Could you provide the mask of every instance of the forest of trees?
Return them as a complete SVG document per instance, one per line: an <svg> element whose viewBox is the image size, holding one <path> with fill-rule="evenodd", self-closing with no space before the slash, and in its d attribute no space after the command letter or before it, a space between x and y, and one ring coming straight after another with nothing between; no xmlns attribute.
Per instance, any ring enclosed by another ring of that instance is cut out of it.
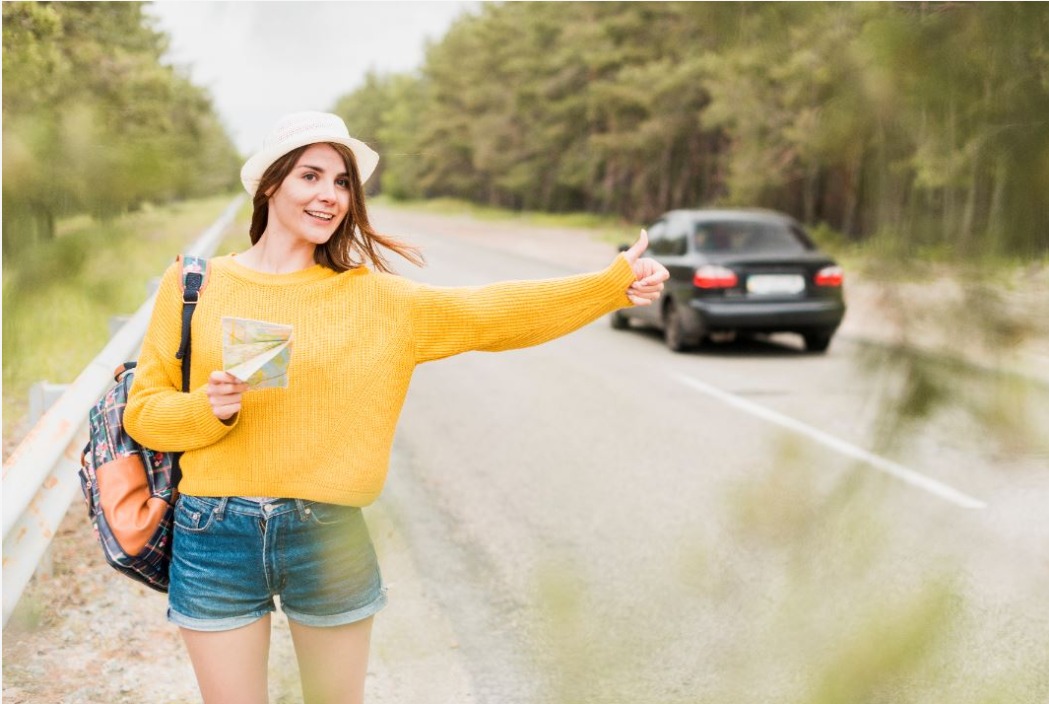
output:
<svg viewBox="0 0 1049 704"><path fill-rule="evenodd" d="M144 3L86 2L52 3L3 2L3 251L8 257L35 243L53 238L56 218L82 213L105 219L148 202L164 202L223 191L236 185L240 157L213 109L209 95L177 70L160 62L168 42L144 13Z"/></svg>
<svg viewBox="0 0 1049 704"><path fill-rule="evenodd" d="M423 67L409 74L369 75L363 86L339 99L336 108L352 130L383 153L378 189L396 198L454 197L517 209L611 213L642 221L670 208L720 204L770 207L786 211L811 224L823 223L855 240L883 234L920 247L1044 256L1049 247L1049 4L1029 3L508 3L483 5L476 14L462 16L442 39L429 47Z"/></svg>
<svg viewBox="0 0 1049 704"><path fill-rule="evenodd" d="M481 4L429 47L423 65L414 73L372 75L335 105L352 130L384 155L374 187L395 198L455 197L515 209L609 213L641 222L669 208L723 205L769 206L860 240L882 235L921 247L1045 257L1049 247L1049 5L1042 3L658 3L523 2ZM236 187L239 159L205 91L161 60L168 39L153 27L140 2L3 3L3 253L53 236L56 218L82 212L104 218L150 202L165 202Z"/></svg>

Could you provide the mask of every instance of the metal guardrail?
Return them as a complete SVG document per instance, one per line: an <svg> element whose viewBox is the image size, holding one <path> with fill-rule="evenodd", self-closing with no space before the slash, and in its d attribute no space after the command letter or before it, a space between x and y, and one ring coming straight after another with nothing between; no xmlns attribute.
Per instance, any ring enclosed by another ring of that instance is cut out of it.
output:
<svg viewBox="0 0 1049 704"><path fill-rule="evenodd" d="M139 308L40 419L4 464L2 477L3 505L2 525L3 529L3 622L5 626L79 488L78 470L81 452L87 438L86 423L88 411L113 382L113 370L123 362L134 357L144 336L156 296L154 292ZM214 252L244 200L244 196L236 196L218 219L186 250L187 254L206 258Z"/></svg>

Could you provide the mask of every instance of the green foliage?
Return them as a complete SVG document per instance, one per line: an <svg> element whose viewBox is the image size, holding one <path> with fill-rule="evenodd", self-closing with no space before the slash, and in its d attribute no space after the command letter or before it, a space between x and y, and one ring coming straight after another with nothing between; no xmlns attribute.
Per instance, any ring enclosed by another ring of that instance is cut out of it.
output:
<svg viewBox="0 0 1049 704"><path fill-rule="evenodd" d="M535 585L543 611L536 649L540 673L550 679L550 702L639 702L665 704L782 702L792 704L980 704L1042 701L1049 650L1039 638L1037 626L1014 622L1016 612L988 612L979 591L968 583L959 559L948 550L928 549L932 535L909 535L899 525L899 508L862 469L843 467L841 480L828 482L826 460L792 437L785 437L772 455L740 472L738 483L721 497L678 542L679 560L668 569L636 569L627 588L597 571L589 572L586 559L561 554L549 558ZM1035 591L1024 605L1032 607L1037 598Z"/></svg>
<svg viewBox="0 0 1049 704"><path fill-rule="evenodd" d="M457 197L488 205L528 210L589 211L645 220L669 208L726 203L777 208L857 241L894 235L898 252L911 256L922 251L1044 257L1049 245L1049 122L1049 9L1038 3L839 4L835 3L567 3L484 4L476 14L463 16L430 50L418 74L370 77L363 87L339 100L337 109L359 133L373 137L388 160L377 187L398 198Z"/></svg>
<svg viewBox="0 0 1049 704"><path fill-rule="evenodd" d="M5 2L3 6L3 249L6 256L20 256L35 243L54 239L56 219L80 212L107 219L150 202L166 202L233 188L239 159L205 92L176 70L160 63L167 39L151 27L140 3L53 3Z"/></svg>
<svg viewBox="0 0 1049 704"><path fill-rule="evenodd" d="M380 76L371 72L366 76L364 85L354 93L352 99L347 97L340 100L333 110L344 118L351 132L377 149L382 156L376 172L368 184L368 192L375 192L380 181L384 192L396 198L409 198L419 190L420 143L416 140L420 130L424 96L420 80L408 75Z"/></svg>

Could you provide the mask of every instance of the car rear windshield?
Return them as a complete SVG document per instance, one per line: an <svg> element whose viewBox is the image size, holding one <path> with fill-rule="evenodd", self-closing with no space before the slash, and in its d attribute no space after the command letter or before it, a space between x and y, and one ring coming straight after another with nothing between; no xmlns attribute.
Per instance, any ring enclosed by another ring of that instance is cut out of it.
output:
<svg viewBox="0 0 1049 704"><path fill-rule="evenodd" d="M814 245L801 230L788 224L764 221L730 221L704 221L695 223L694 238L696 251L707 253L797 253L814 249Z"/></svg>

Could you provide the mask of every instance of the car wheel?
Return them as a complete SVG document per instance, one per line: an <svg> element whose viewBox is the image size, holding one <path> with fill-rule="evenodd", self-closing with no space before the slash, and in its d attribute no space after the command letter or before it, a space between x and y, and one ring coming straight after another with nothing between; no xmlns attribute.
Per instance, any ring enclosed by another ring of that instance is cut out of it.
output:
<svg viewBox="0 0 1049 704"><path fill-rule="evenodd" d="M620 311L618 310L611 313L610 318L611 327L616 330L624 330L629 328L629 319Z"/></svg>
<svg viewBox="0 0 1049 704"><path fill-rule="evenodd" d="M832 339L833 333L824 331L818 331L803 334L804 343L807 351L815 353L822 353L827 350Z"/></svg>
<svg viewBox="0 0 1049 704"><path fill-rule="evenodd" d="M665 319L664 336L665 342L668 348L675 352L683 352L695 346L694 341L689 338L684 328L680 312L678 311L677 306L672 303L668 305Z"/></svg>

